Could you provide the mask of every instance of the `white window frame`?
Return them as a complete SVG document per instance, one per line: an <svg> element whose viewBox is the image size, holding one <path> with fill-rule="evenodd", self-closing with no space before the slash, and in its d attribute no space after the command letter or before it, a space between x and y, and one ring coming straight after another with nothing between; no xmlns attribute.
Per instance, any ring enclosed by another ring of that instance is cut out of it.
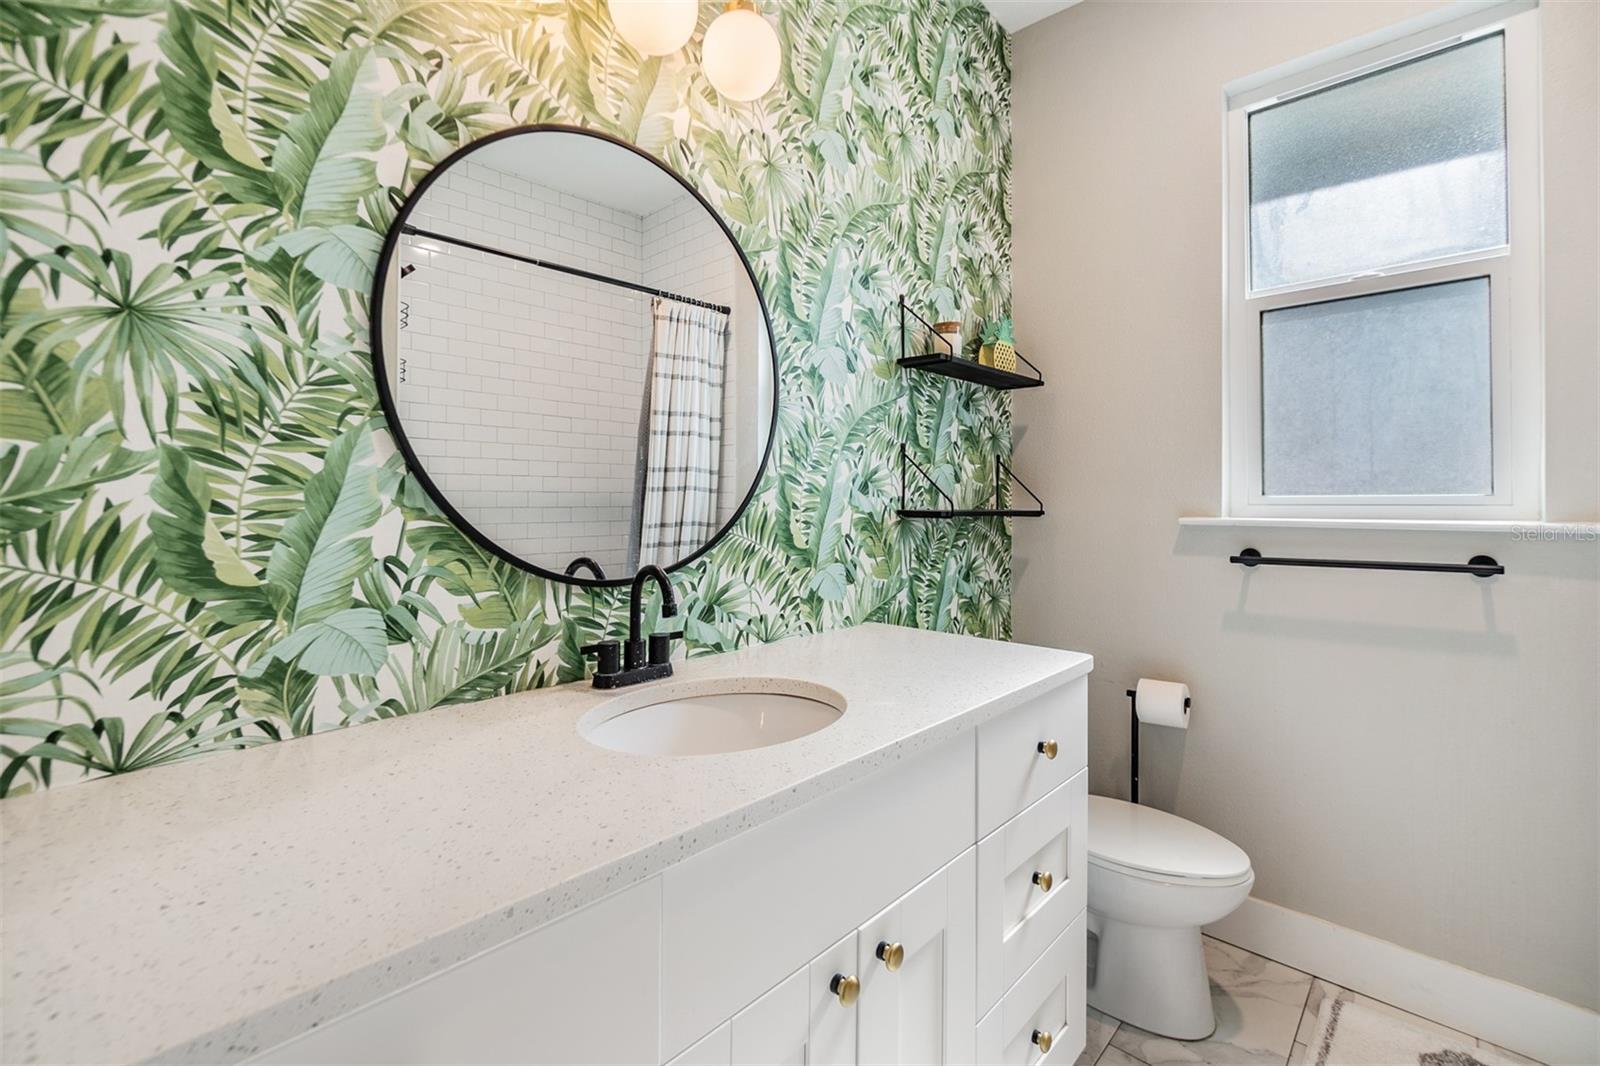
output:
<svg viewBox="0 0 1600 1066"><path fill-rule="evenodd" d="M1542 519L1544 497L1542 211L1538 8L1528 0L1519 0L1392 37L1383 43L1357 42L1343 53L1314 57L1293 73L1261 76L1236 85L1225 94L1224 269L1224 514L1229 517L1466 520ZM1250 290L1248 119L1251 112L1492 33L1504 35L1506 105L1508 245L1371 272L1256 291ZM1261 314L1275 309L1482 277L1490 281L1491 398L1494 491L1488 496L1267 496L1262 490Z"/></svg>

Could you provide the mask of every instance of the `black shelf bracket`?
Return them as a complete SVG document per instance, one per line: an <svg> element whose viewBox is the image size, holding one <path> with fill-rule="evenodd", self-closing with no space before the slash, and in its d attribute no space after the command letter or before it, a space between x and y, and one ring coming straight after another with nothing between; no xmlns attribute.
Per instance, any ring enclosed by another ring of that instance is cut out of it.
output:
<svg viewBox="0 0 1600 1066"><path fill-rule="evenodd" d="M994 506L990 508L959 508L922 465L910 457L907 445L902 443L900 447L900 477L901 487L900 506L896 513L902 518L939 520L978 517L1042 517L1045 513L1043 502L999 457L995 457L995 487ZM908 507L906 495L909 470L913 470L940 495L946 506L942 508L930 509ZM1002 487L1007 477L1032 498L1037 505L1033 508L1004 507L1002 497Z"/></svg>
<svg viewBox="0 0 1600 1066"><path fill-rule="evenodd" d="M1037 387L1044 385L1043 373L1020 352L1016 352L1017 358L1034 372L1032 376L985 365L960 356L948 340L934 331L931 323L908 305L903 294L899 298L901 353L897 362L901 367L940 375L1003 390ZM942 345L944 351L925 351L915 354L910 353L908 317L921 324L925 331L936 340L935 349Z"/></svg>
<svg viewBox="0 0 1600 1066"><path fill-rule="evenodd" d="M1446 573L1456 573L1485 578L1505 574L1505 568L1495 558L1485 555L1475 555L1465 564L1362 560L1339 560L1264 556L1255 548L1247 548L1230 557L1228 562L1250 568L1261 566L1276 566Z"/></svg>

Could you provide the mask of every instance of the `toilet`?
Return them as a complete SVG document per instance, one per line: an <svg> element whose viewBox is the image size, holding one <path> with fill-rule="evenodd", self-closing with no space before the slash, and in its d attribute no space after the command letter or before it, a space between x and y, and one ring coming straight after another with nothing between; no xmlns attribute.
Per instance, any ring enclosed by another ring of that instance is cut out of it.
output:
<svg viewBox="0 0 1600 1066"><path fill-rule="evenodd" d="M1164 811L1111 798L1090 795L1088 815L1088 928L1096 943L1087 998L1089 1005L1110 1016L1159 1035L1180 1040L1204 1039L1212 1034L1216 1025L1203 954L1201 927L1233 912L1248 896L1255 878L1246 852L1219 834Z"/></svg>

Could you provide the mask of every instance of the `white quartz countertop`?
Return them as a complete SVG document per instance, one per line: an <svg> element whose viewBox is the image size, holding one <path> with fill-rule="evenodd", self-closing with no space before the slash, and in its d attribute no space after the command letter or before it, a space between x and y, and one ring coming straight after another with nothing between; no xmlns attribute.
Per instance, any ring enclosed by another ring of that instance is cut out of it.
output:
<svg viewBox="0 0 1600 1066"><path fill-rule="evenodd" d="M873 624L677 663L675 681L738 676L800 679L833 688L848 701L840 721L810 736L768 748L711 756L649 757L598 749L577 735L583 713L615 695L581 684L524 693L61 788L1 802L3 1062L235 1061L649 876L704 848L942 741L1093 668L1084 654Z"/></svg>

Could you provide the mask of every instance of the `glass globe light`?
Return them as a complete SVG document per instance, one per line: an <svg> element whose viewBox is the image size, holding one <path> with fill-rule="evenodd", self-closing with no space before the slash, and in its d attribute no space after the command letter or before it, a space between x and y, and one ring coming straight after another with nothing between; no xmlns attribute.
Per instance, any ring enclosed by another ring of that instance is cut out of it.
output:
<svg viewBox="0 0 1600 1066"><path fill-rule="evenodd" d="M697 21L699 4L696 0L609 0L608 5L612 20L620 35L643 56L660 56L670 54L683 48L692 35Z"/></svg>
<svg viewBox="0 0 1600 1066"><path fill-rule="evenodd" d="M702 66L708 79L719 94L734 101L751 101L763 95L776 83L781 63L781 46L775 30L757 11L751 0L729 0L724 12L713 21L706 31L702 47Z"/></svg>

